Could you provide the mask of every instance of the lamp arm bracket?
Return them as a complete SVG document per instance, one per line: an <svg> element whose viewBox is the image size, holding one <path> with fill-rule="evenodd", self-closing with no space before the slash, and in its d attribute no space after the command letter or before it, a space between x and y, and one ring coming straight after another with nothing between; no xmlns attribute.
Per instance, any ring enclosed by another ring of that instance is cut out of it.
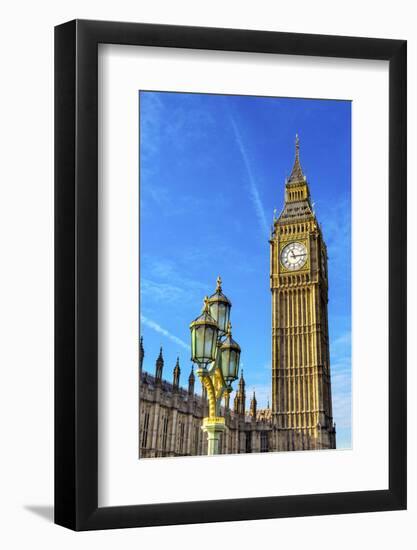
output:
<svg viewBox="0 0 417 550"><path fill-rule="evenodd" d="M210 375L199 370L197 373L203 386L204 386L207 391L207 394L209 406L209 417L214 418L216 415L217 406L216 408L216 393L214 385Z"/></svg>
<svg viewBox="0 0 417 550"><path fill-rule="evenodd" d="M227 388L221 371L219 367L215 366L211 371L204 371L200 368L197 372L201 382L207 391L207 395L209 404L209 417L215 417L220 416L220 408L222 399Z"/></svg>

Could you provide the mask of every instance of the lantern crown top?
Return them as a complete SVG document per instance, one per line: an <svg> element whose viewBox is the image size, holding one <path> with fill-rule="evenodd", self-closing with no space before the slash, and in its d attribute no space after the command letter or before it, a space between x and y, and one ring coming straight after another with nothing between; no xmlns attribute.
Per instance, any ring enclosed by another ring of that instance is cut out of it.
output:
<svg viewBox="0 0 417 550"><path fill-rule="evenodd" d="M216 291L220 291L221 293L222 289L221 286L222 280L220 276L221 275L219 275L216 280L217 285L216 290Z"/></svg>
<svg viewBox="0 0 417 550"><path fill-rule="evenodd" d="M217 328L218 328L217 322L216 321L211 315L209 311L209 300L207 296L204 299L204 304L202 309L202 313L190 324L190 328L191 328L197 325L201 325L205 324L207 325L211 325Z"/></svg>
<svg viewBox="0 0 417 550"><path fill-rule="evenodd" d="M229 320L227 327L227 330L226 337L221 346L221 349L227 349L225 348L233 349L240 352L242 350L237 342L233 340L231 332L231 324Z"/></svg>
<svg viewBox="0 0 417 550"><path fill-rule="evenodd" d="M230 305L231 307L231 303L229 299L223 294L222 287L222 280L220 276L220 274L217 278L216 283L216 288L215 292L208 298L209 305L210 304L217 302L224 302Z"/></svg>

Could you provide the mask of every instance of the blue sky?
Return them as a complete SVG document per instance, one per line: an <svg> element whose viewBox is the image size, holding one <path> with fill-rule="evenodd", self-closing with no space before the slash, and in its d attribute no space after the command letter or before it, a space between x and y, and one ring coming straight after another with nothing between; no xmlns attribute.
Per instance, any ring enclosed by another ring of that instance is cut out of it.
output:
<svg viewBox="0 0 417 550"><path fill-rule="evenodd" d="M141 333L144 339L145 355L144 369L153 373L160 345L164 351L164 378L171 380L176 357L180 358L182 386L186 386L191 366L189 324L200 312L204 296L214 293L218 274L223 278L223 290L232 302L231 318L234 337L242 347L241 364L246 382L247 406L252 390L256 391L258 407L265 407L271 396L271 302L269 283L269 236L274 208L280 213L283 205L285 181L293 166L295 133L299 134L301 163L308 180L316 214L323 231L329 254L329 323L334 417L337 425L337 448L351 447L351 104L347 101L317 100L155 92L140 92L140 251Z"/></svg>

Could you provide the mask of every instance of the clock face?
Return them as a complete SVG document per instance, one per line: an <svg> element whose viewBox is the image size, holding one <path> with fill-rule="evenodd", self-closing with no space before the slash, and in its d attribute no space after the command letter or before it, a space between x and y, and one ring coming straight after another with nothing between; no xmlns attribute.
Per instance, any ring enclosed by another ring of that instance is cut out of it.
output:
<svg viewBox="0 0 417 550"><path fill-rule="evenodd" d="M281 252L281 262L284 267L290 270L297 270L303 267L307 260L307 250L303 243L296 242L292 242L284 247Z"/></svg>

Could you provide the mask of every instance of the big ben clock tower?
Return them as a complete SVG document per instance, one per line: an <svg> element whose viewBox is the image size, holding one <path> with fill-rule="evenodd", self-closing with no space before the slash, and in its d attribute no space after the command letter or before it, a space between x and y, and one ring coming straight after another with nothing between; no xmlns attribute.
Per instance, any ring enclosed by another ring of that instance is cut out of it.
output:
<svg viewBox="0 0 417 550"><path fill-rule="evenodd" d="M272 411L275 439L273 446L278 450L328 449L336 447L336 437L332 411L328 321L327 309L328 289L327 252L322 233L312 208L308 184L301 167L299 155L299 140L297 135L294 166L285 186L285 202L281 214L275 218L270 243L270 283L272 295Z"/></svg>

